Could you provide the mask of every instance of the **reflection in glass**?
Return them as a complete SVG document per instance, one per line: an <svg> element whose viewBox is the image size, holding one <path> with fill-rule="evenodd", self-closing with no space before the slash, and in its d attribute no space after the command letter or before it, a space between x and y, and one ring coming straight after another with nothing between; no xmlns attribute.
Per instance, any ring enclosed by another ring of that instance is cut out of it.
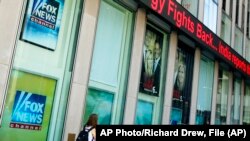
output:
<svg viewBox="0 0 250 141"><path fill-rule="evenodd" d="M241 30L237 27L235 29L235 42L234 47L237 52L242 55L243 51L243 34Z"/></svg>
<svg viewBox="0 0 250 141"><path fill-rule="evenodd" d="M214 67L214 62L204 57L203 56L201 62L200 67L199 81L198 94L197 108L196 117L196 124L210 124L211 114L212 92L213 85L213 81L214 75L213 77Z"/></svg>
<svg viewBox="0 0 250 141"><path fill-rule="evenodd" d="M233 92L231 104L231 124L239 124L240 116L240 102L241 86L241 80L239 79L235 79L234 81Z"/></svg>
<svg viewBox="0 0 250 141"><path fill-rule="evenodd" d="M199 0L182 0L181 3L184 8L185 8L196 17L197 17L198 9L197 11L198 7L198 4Z"/></svg>
<svg viewBox="0 0 250 141"><path fill-rule="evenodd" d="M246 88L244 98L243 115L243 124L246 125L250 125L250 85L248 84L247 83Z"/></svg>
<svg viewBox="0 0 250 141"><path fill-rule="evenodd" d="M204 24L211 30L215 33L216 33L217 23L217 16L218 2L215 0L205 0L204 13Z"/></svg>
<svg viewBox="0 0 250 141"><path fill-rule="evenodd" d="M87 97L88 101L87 99L86 108L87 106L84 116L84 123L86 123L86 121L88 118L90 114L94 113L98 114L98 124L110 124L111 118L112 109L113 99L113 94L107 92L95 90L96 89L89 89Z"/></svg>
<svg viewBox="0 0 250 141"><path fill-rule="evenodd" d="M217 90L216 107L215 124L226 124L227 112L227 106L228 102L227 102L229 90L229 75L227 71L219 69L219 74Z"/></svg>
<svg viewBox="0 0 250 141"><path fill-rule="evenodd" d="M172 108L171 115L171 125L174 125L181 124L182 116L182 109L176 108Z"/></svg>
<svg viewBox="0 0 250 141"><path fill-rule="evenodd" d="M250 62L250 39L248 38L246 38L246 46L245 44L246 49L245 53L247 61Z"/></svg>
<svg viewBox="0 0 250 141"><path fill-rule="evenodd" d="M223 12L222 11L222 16L221 31L221 37L229 46L231 42L231 25L232 23L228 16Z"/></svg>
<svg viewBox="0 0 250 141"><path fill-rule="evenodd" d="M138 100L136 114L135 124L144 125L150 125L152 124L153 108L153 103L141 100Z"/></svg>

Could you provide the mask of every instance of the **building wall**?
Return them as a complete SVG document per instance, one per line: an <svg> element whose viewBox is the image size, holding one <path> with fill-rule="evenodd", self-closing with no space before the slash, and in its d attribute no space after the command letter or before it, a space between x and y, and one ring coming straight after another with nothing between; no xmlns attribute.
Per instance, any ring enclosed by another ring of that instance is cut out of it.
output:
<svg viewBox="0 0 250 141"><path fill-rule="evenodd" d="M0 39L1 43L0 47L2 51L1 50L0 67L1 76L0 83L0 94L1 92L0 101L0 106L1 104L0 113L0 118L2 115L2 106L4 103L6 89L10 68L11 70L12 57L14 50L17 32L18 32L18 26L20 22L20 17L22 9L23 3L22 1L1 1L0 7L1 17L0 21L1 21L0 29L3 34L0 35ZM8 15L12 15L11 17Z"/></svg>

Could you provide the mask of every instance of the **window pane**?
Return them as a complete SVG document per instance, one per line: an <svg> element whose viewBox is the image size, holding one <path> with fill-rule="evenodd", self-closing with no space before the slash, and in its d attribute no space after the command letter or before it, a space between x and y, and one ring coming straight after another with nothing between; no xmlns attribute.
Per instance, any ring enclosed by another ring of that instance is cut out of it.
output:
<svg viewBox="0 0 250 141"><path fill-rule="evenodd" d="M197 17L198 5L199 0L182 0L182 6L184 7L191 13L196 17Z"/></svg>
<svg viewBox="0 0 250 141"><path fill-rule="evenodd" d="M242 55L243 51L243 34L239 28L237 26L235 29L235 43L234 47L237 52Z"/></svg>
<svg viewBox="0 0 250 141"><path fill-rule="evenodd" d="M231 23L232 23L228 16L223 12L222 13L222 17L221 32L221 37L229 46L231 42Z"/></svg>
<svg viewBox="0 0 250 141"><path fill-rule="evenodd" d="M245 51L246 55L246 60L250 62L250 39L248 38L246 38L246 53Z"/></svg>
<svg viewBox="0 0 250 141"><path fill-rule="evenodd" d="M227 113L228 93L230 92L228 91L229 85L229 75L227 71L223 70L220 69L219 71L218 86L216 102L216 111L215 124L226 124Z"/></svg>
<svg viewBox="0 0 250 141"><path fill-rule="evenodd" d="M211 30L215 33L216 33L217 23L217 9L218 5L213 1L215 0L205 0L204 15L204 24Z"/></svg>
<svg viewBox="0 0 250 141"><path fill-rule="evenodd" d="M250 87L247 83L246 87L245 96L244 94L244 99L243 114L243 124L245 124L250 125Z"/></svg>
<svg viewBox="0 0 250 141"><path fill-rule="evenodd" d="M121 46L123 41L123 37L125 20L126 16L124 12L119 10L119 9L112 6L105 2L101 2L100 13L97 28L93 57L91 69L90 79L95 81L116 87L117 87L118 81L118 72L121 50Z"/></svg>
<svg viewBox="0 0 250 141"><path fill-rule="evenodd" d="M241 80L239 79L235 79L234 81L233 92L231 104L231 124L239 124L240 116L240 103L241 87Z"/></svg>
<svg viewBox="0 0 250 141"><path fill-rule="evenodd" d="M84 123L86 123L89 116L90 115L93 113L99 114L98 115L98 124L110 124L111 120L112 107L113 103L114 95L111 93L97 90L93 89L89 89L87 97L86 109L84 117Z"/></svg>
<svg viewBox="0 0 250 141"><path fill-rule="evenodd" d="M136 114L135 124L144 125L151 125L152 123L153 117L152 119L153 115L153 103L141 100L138 100Z"/></svg>
<svg viewBox="0 0 250 141"><path fill-rule="evenodd" d="M200 66L199 82L198 93L197 109L196 118L196 124L210 124L211 112L212 95L213 81L214 66L214 62L206 58L202 57L202 58Z"/></svg>

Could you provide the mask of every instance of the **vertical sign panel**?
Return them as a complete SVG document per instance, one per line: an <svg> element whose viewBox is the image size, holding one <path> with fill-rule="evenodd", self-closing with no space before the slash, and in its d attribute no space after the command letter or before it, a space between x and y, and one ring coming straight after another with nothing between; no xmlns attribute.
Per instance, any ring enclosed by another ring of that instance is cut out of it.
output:
<svg viewBox="0 0 250 141"><path fill-rule="evenodd" d="M55 50L57 45L58 36L60 28L64 4L64 0L30 0L27 7L23 27L21 38L21 40L52 50Z"/></svg>

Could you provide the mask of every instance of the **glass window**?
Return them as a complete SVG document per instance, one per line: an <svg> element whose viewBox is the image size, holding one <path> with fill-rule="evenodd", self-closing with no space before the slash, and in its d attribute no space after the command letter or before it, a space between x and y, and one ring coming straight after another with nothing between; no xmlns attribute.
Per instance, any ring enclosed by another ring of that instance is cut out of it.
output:
<svg viewBox="0 0 250 141"><path fill-rule="evenodd" d="M217 20L218 2L215 0L205 0L204 15L204 24L211 30L215 33L216 33L217 24Z"/></svg>
<svg viewBox="0 0 250 141"><path fill-rule="evenodd" d="M182 0L182 2L181 2L183 7L185 8L196 17L197 17L198 8L198 4L199 0Z"/></svg>
<svg viewBox="0 0 250 141"><path fill-rule="evenodd" d="M139 89L138 99L136 111L135 124L160 124L161 120L164 94L164 88L162 87L165 83L165 79L166 65L166 61L168 38L167 34L150 23L148 23L146 27L143 50L143 54L141 71L141 75ZM141 114L148 115L149 113L153 114L150 121L146 118L141 117L140 118ZM152 108L147 108L146 106L142 107L144 102L150 103Z"/></svg>
<svg viewBox="0 0 250 141"><path fill-rule="evenodd" d="M172 107L170 119L170 123L174 125L177 124L188 124L189 122L190 105L191 99L192 78L193 74L193 61L194 57L193 52L190 52L180 47L178 47L176 58L175 66L173 95L172 102ZM186 45L180 42L179 41L178 46L184 46Z"/></svg>
<svg viewBox="0 0 250 141"><path fill-rule="evenodd" d="M213 77L214 71L214 62L207 58L203 56L201 60L200 69L199 79L198 94L197 108L196 117L196 124L210 124L211 114L212 93L213 91L213 81L214 75Z"/></svg>
<svg viewBox="0 0 250 141"><path fill-rule="evenodd" d="M242 19L241 24L241 28L243 32L244 30L245 26L244 28L245 16L245 0L243 0L242 3L242 10L241 8L242 12L242 13L241 17Z"/></svg>
<svg viewBox="0 0 250 141"><path fill-rule="evenodd" d="M243 34L241 30L237 27L235 29L235 43L234 47L237 52L241 55L242 55L243 51Z"/></svg>
<svg viewBox="0 0 250 141"><path fill-rule="evenodd" d="M234 4L232 0L230 0L229 4L230 6L229 11L229 15L231 18L232 20L233 16L233 8Z"/></svg>
<svg viewBox="0 0 250 141"><path fill-rule="evenodd" d="M240 104L241 88L241 80L236 78L234 81L233 92L232 98L231 101L231 119L230 117L231 124L239 124L240 118L240 108L241 102Z"/></svg>
<svg viewBox="0 0 250 141"><path fill-rule="evenodd" d="M86 105L86 113L98 113L98 124L110 124L111 122L112 105L114 100L114 94L112 93L107 92L89 88L87 96L87 100L88 98ZM88 114L85 114L85 118L84 116L85 122L83 123L86 123L86 121L88 118Z"/></svg>
<svg viewBox="0 0 250 141"><path fill-rule="evenodd" d="M250 20L250 13L248 9L247 14L247 20L246 29L247 27L246 33L246 35L249 39L250 37L250 31L249 33L250 28L249 24Z"/></svg>
<svg viewBox="0 0 250 141"><path fill-rule="evenodd" d="M146 124L144 125L148 125L152 124L153 118L153 108L154 104L153 103L142 100L138 100L137 106L136 117L135 123L141 125Z"/></svg>
<svg viewBox="0 0 250 141"><path fill-rule="evenodd" d="M222 10L225 11L226 11L226 0L222 0Z"/></svg>
<svg viewBox="0 0 250 141"><path fill-rule="evenodd" d="M221 37L229 46L231 43L231 27L232 23L230 18L229 20L229 18L223 11L222 13L222 17L221 32Z"/></svg>
<svg viewBox="0 0 250 141"><path fill-rule="evenodd" d="M239 16L240 18L239 13L240 0L236 0L236 7L235 20L235 24L239 25L239 22L238 24L239 21Z"/></svg>
<svg viewBox="0 0 250 141"><path fill-rule="evenodd" d="M243 113L243 124L246 125L250 125L250 85L248 84L247 83L245 90L244 100Z"/></svg>
<svg viewBox="0 0 250 141"><path fill-rule="evenodd" d="M231 0L222 0L222 12L223 12L230 17L231 20L232 18L232 11L233 1Z"/></svg>
<svg viewBox="0 0 250 141"><path fill-rule="evenodd" d="M18 141L51 140L60 141L63 134L64 120L66 110L68 97L71 77L74 60L80 21L80 17L82 9L83 1L59 0L56 1L52 0L30 0L23 3L25 4L22 27L18 28L21 30L17 38L13 64L9 78L8 88L6 94L5 106L2 123L0 130L1 141L8 141L12 140ZM9 133L16 133L10 135Z"/></svg>
<svg viewBox="0 0 250 141"><path fill-rule="evenodd" d="M223 125L226 124L227 112L228 97L229 89L229 73L227 71L220 69L219 69L218 86L217 94L216 99L216 111L215 124Z"/></svg>
<svg viewBox="0 0 250 141"><path fill-rule="evenodd" d="M246 53L245 51L246 55L246 58L249 63L250 61L250 39L248 38L246 38Z"/></svg>
<svg viewBox="0 0 250 141"><path fill-rule="evenodd" d="M100 124L108 124L121 123L123 114L124 99L126 91L129 65L130 55L131 40L132 30L132 22L133 14L129 11L116 3L112 1L102 0L100 6L96 35L90 74L88 94L86 101L86 106L84 116L83 123L86 123L87 118L90 114L95 113L99 115L98 119Z"/></svg>

